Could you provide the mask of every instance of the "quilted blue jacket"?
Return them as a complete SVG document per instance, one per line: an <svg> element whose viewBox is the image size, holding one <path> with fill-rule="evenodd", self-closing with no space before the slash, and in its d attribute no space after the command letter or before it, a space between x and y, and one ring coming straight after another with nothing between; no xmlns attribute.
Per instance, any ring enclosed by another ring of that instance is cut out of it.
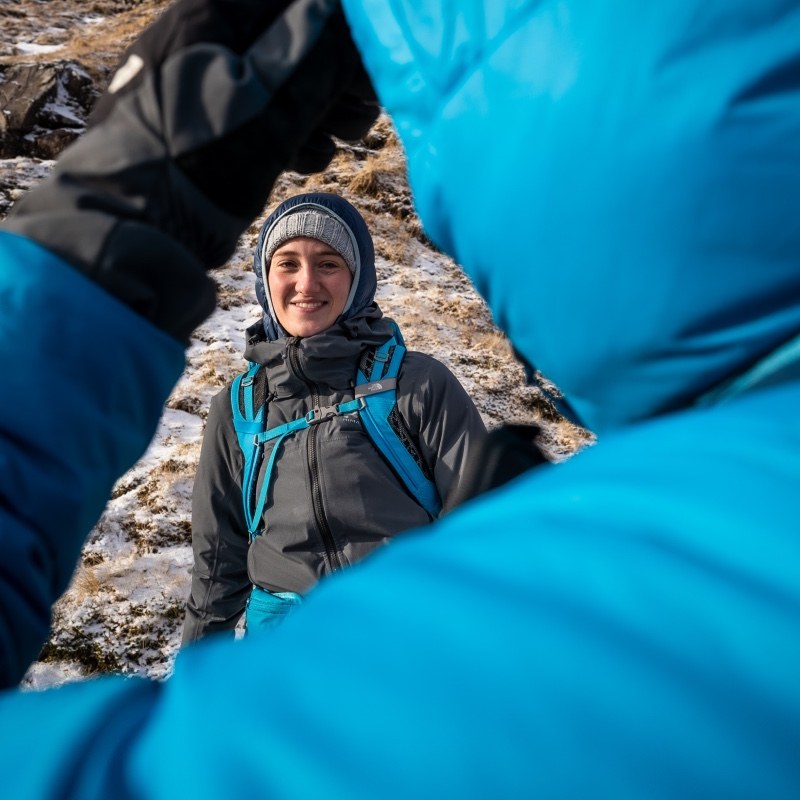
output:
<svg viewBox="0 0 800 800"><path fill-rule="evenodd" d="M449 514L423 536L412 535L320 587L282 629L238 643L205 641L179 654L173 678L163 684L113 678L0 700L0 780L9 797L307 797L796 798L800 793L800 538L796 500L800 475L800 388L791 343L800 331L800 102L800 8L790 0L618 1L344 0L345 8L372 78L405 143L416 204L429 234L464 266L520 352L557 383L599 442L565 464L543 467ZM16 383L4 404L4 493L10 457L25 476L65 445L32 433L30 449L15 448L31 386ZM33 291L7 323L2 363L18 364L25 344L31 378L52 345L19 333L39 295ZM54 328L75 317L87 349L99 321L83 313L86 299L77 291L46 307L42 324ZM66 450L116 448L122 429L87 424ZM112 458L93 478L89 463L75 462L97 506L118 461ZM119 344L119 357L133 375L154 373L154 365L135 360L145 345L132 338ZM168 375L175 353L153 333L139 334ZM20 503L4 501L5 525L33 528ZM96 383L91 372L71 369L63 385L79 393ZM151 409L164 397L156 380L139 390ZM13 276L29 268L12 247L3 257ZM143 438L152 420L139 419L134 430ZM105 401L96 388L89 409ZM2 298L17 291L6 279ZM96 298L97 314L112 313Z"/></svg>

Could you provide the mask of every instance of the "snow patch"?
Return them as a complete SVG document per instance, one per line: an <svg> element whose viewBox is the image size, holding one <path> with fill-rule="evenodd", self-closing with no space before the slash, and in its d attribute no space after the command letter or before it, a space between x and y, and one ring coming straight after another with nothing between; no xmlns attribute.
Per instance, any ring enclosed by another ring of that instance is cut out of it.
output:
<svg viewBox="0 0 800 800"><path fill-rule="evenodd" d="M63 49L63 45L59 44L49 45L43 45L32 43L16 43L14 46L16 50L23 54L32 55L50 54Z"/></svg>

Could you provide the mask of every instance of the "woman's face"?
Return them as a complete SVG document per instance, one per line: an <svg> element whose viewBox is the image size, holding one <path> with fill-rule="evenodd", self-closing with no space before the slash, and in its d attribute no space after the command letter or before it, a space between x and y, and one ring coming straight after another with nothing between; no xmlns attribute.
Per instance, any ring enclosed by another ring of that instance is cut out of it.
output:
<svg viewBox="0 0 800 800"><path fill-rule="evenodd" d="M281 326L290 336L307 337L320 333L333 325L343 311L350 291L352 276L344 258L336 251L324 242L309 237L299 237L286 242L275 251L270 262L268 274L268 287L274 311Z"/></svg>

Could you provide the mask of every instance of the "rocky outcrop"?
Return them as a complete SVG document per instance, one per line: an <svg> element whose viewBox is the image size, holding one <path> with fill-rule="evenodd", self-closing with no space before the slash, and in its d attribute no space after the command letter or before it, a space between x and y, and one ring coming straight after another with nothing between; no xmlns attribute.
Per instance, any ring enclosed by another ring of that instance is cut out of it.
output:
<svg viewBox="0 0 800 800"><path fill-rule="evenodd" d="M0 64L0 158L23 156L42 159L52 159L85 130L87 117L99 93L90 76L76 62L62 61L51 63Z"/></svg>

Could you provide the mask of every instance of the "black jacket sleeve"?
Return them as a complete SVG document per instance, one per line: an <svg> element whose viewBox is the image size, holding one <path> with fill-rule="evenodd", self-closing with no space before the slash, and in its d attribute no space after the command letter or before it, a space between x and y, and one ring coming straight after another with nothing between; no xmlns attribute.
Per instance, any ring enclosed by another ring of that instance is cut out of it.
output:
<svg viewBox="0 0 800 800"><path fill-rule="evenodd" d="M211 633L225 631L232 633L244 610L251 586L247 573L248 535L242 505L242 487L243 458L234 433L230 405L230 388L218 393L212 402L205 430L198 469L194 485L192 505L192 541L194 561L190 595L187 604L183 635L183 644L197 640Z"/></svg>
<svg viewBox="0 0 800 800"><path fill-rule="evenodd" d="M443 513L452 509L457 498L463 497L462 484L465 473L464 466L471 459L487 437L486 427L477 408L456 377L441 363L432 357L416 352L408 352L398 379L398 407L416 439L423 460L431 472L441 500Z"/></svg>

